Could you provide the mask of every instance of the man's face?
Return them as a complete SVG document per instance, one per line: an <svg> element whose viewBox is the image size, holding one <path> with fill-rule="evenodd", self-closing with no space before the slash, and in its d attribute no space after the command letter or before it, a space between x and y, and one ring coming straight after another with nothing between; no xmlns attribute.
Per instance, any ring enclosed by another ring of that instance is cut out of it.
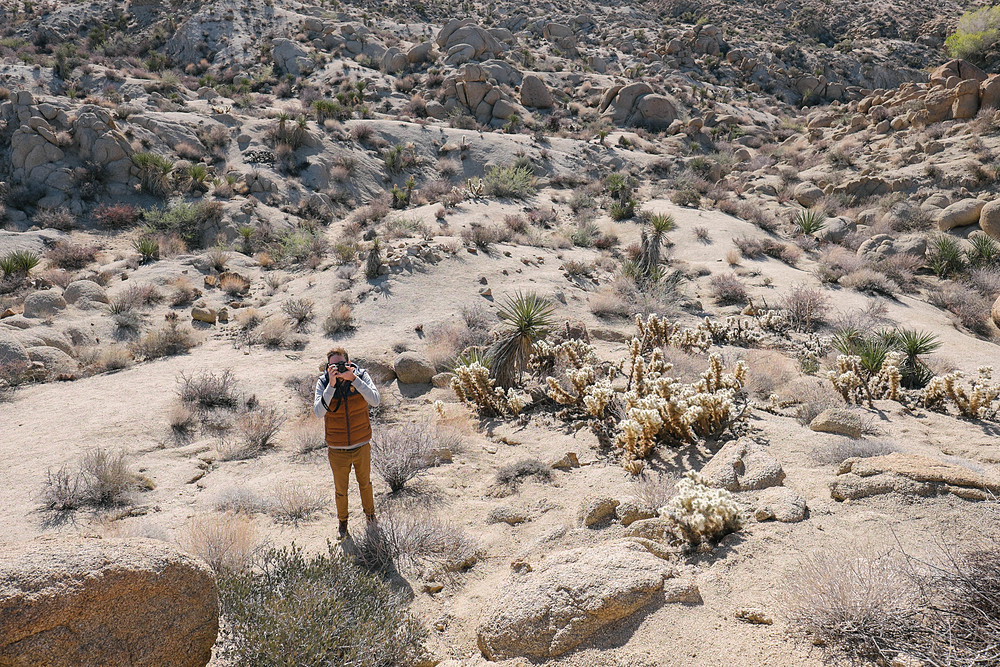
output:
<svg viewBox="0 0 1000 667"><path fill-rule="evenodd" d="M337 367L337 363L346 363L347 359L343 355L339 354L335 354L328 357L328 371L331 376L334 376L338 374Z"/></svg>

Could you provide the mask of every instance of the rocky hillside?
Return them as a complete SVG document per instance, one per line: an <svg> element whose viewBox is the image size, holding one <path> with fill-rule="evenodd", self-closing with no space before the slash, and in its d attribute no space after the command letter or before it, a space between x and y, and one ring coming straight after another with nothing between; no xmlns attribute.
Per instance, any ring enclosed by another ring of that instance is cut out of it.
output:
<svg viewBox="0 0 1000 667"><path fill-rule="evenodd" d="M1000 202L1000 73L989 67L996 44L954 59L952 34L974 2L664 1L596 3L102 1L4 4L0 14L0 452L0 536L0 664L244 665L317 664L646 666L871 664L979 667L1000 661L997 506L1000 482ZM381 393L371 440L378 524L366 525L352 485L348 537L340 540L322 422L312 412L317 367L338 344L375 378Z"/></svg>

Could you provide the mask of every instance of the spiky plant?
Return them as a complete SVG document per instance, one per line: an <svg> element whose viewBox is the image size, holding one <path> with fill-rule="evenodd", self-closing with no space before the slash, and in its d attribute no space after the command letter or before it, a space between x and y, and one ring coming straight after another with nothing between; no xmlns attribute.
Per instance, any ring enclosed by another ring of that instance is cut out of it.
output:
<svg viewBox="0 0 1000 667"><path fill-rule="evenodd" d="M969 265L975 268L1000 265L1000 244L992 238L984 234L976 234L969 237L969 241L972 247L966 251L966 257Z"/></svg>
<svg viewBox="0 0 1000 667"><path fill-rule="evenodd" d="M934 373L921 358L933 352L941 347L941 343L937 336L929 332L912 329L901 328L892 331L890 340L893 348L905 355L900 371L903 386L910 389L919 389L927 385Z"/></svg>
<svg viewBox="0 0 1000 667"><path fill-rule="evenodd" d="M171 191L170 176L174 168L174 163L167 158L150 152L139 152L132 155L132 162L138 169L142 187L148 194L160 197L165 197Z"/></svg>
<svg viewBox="0 0 1000 667"><path fill-rule="evenodd" d="M29 250L15 250L0 258L0 269L3 273L4 277L17 278L24 278L40 263L40 259L37 254Z"/></svg>
<svg viewBox="0 0 1000 667"><path fill-rule="evenodd" d="M667 233L673 230L675 226L674 219L668 214L653 213L644 215L647 224L641 232L641 248L638 262L643 274L647 276L661 264L661 250Z"/></svg>
<svg viewBox="0 0 1000 667"><path fill-rule="evenodd" d="M802 210L797 213L793 221L798 231L804 235L810 235L815 233L824 228L826 224L825 220L826 216L822 211L811 210Z"/></svg>
<svg viewBox="0 0 1000 667"><path fill-rule="evenodd" d="M366 260L365 271L365 275L367 279L372 280L378 277L382 266L381 249L381 245L378 239L374 239Z"/></svg>
<svg viewBox="0 0 1000 667"><path fill-rule="evenodd" d="M951 277L964 271L966 267L966 259L958 240L945 234L939 234L931 241L928 250L928 267L940 278Z"/></svg>
<svg viewBox="0 0 1000 667"><path fill-rule="evenodd" d="M133 241L133 247L140 255L140 262L144 264L159 259L159 254L160 250L158 241L153 237L147 235L139 238Z"/></svg>
<svg viewBox="0 0 1000 667"><path fill-rule="evenodd" d="M508 296L498 312L498 316L507 325L495 343L491 345L487 353L491 375L502 388L507 389L518 383L529 358L537 342L544 338L553 322L552 317L555 308L552 303L534 293L524 293L518 292L512 297Z"/></svg>

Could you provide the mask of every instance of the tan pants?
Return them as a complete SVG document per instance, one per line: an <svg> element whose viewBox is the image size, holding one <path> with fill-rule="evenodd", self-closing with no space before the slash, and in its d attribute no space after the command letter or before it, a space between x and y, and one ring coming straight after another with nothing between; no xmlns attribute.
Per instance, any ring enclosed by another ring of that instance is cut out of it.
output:
<svg viewBox="0 0 1000 667"><path fill-rule="evenodd" d="M328 447L328 456L334 478L336 506L339 521L348 521L348 492L350 472L353 465L361 497L362 506L365 514L370 516L374 514L373 488L370 480L371 462L370 443L354 449L345 451Z"/></svg>

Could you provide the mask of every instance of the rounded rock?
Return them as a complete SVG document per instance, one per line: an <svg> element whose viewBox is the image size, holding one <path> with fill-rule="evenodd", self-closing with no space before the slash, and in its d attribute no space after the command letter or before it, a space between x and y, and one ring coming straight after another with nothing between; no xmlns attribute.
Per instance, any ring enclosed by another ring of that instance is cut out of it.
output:
<svg viewBox="0 0 1000 667"><path fill-rule="evenodd" d="M46 290L33 293L29 295L25 298L23 315L27 318L39 318L52 316L65 309L67 305L66 301L58 290Z"/></svg>
<svg viewBox="0 0 1000 667"><path fill-rule="evenodd" d="M979 224L982 231L995 240L1000 242L1000 200L995 200L986 204L982 209L979 220Z"/></svg>
<svg viewBox="0 0 1000 667"><path fill-rule="evenodd" d="M400 384L424 384L431 383L432 379L436 372L432 363L423 356L414 352L407 351L399 354L393 362L393 369Z"/></svg>

